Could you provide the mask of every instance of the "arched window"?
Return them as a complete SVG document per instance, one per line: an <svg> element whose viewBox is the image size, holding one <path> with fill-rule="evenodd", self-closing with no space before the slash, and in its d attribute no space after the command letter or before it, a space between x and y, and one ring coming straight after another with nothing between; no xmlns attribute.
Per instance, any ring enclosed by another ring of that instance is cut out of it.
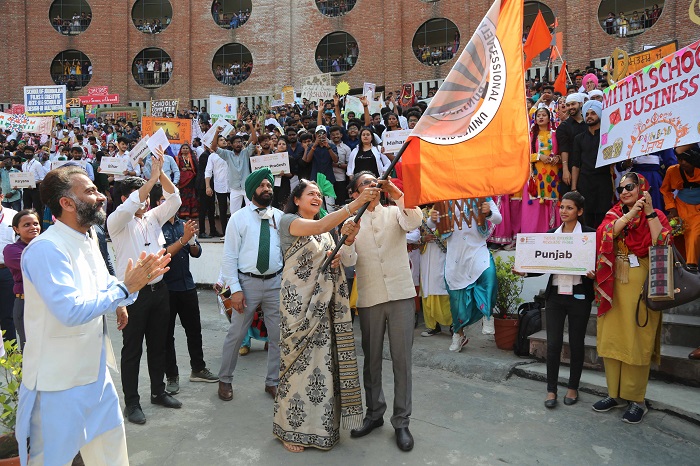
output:
<svg viewBox="0 0 700 466"><path fill-rule="evenodd" d="M660 17L663 11L665 2L654 0L602 0L598 9L598 17L599 23L605 32L609 35L621 38L635 36L645 32L654 26Z"/></svg>
<svg viewBox="0 0 700 466"><path fill-rule="evenodd" d="M83 52L76 50L66 50L56 55L51 64L50 70L53 81L58 85L66 85L68 91L73 91L78 90L85 86L90 82L92 74L92 65L90 60Z"/></svg>
<svg viewBox="0 0 700 466"><path fill-rule="evenodd" d="M49 18L54 29L64 35L76 35L86 30L90 24L92 17L91 7L86 0L55 0L52 4L49 10Z"/></svg>
<svg viewBox="0 0 700 466"><path fill-rule="evenodd" d="M419 61L425 65L434 66L441 65L452 59L458 52L460 44L460 34L456 25L450 20L443 18L436 18L427 21L421 25L414 35L412 46L414 54Z"/></svg>
<svg viewBox="0 0 700 466"><path fill-rule="evenodd" d="M141 86L147 88L158 88L164 85L171 79L173 70L173 64L169 55L163 50L159 48L147 48L138 53L132 64L132 74L137 83Z"/></svg>
<svg viewBox="0 0 700 466"><path fill-rule="evenodd" d="M238 43L230 43L223 46L217 50L212 61L212 71L217 80L221 83L227 85L236 85L241 83L249 77L252 71L253 65L253 60L251 52L243 45Z"/></svg>
<svg viewBox="0 0 700 466"><path fill-rule="evenodd" d="M137 0L132 9L132 20L136 28L140 31L149 34L158 34L167 28L171 23L173 12L171 3L167 0Z"/></svg>
<svg viewBox="0 0 700 466"><path fill-rule="evenodd" d="M324 15L332 17L342 16L346 14L352 10L357 2L357 0L315 0L316 5L320 12Z"/></svg>
<svg viewBox="0 0 700 466"><path fill-rule="evenodd" d="M333 32L322 38L316 49L315 56L316 63L321 72L328 73L342 74L352 69L357 62L359 53L357 42L353 36L345 32Z"/></svg>
<svg viewBox="0 0 700 466"><path fill-rule="evenodd" d="M226 29L236 29L244 25L249 19L252 12L252 0L215 0L212 4L211 11L214 22L219 26Z"/></svg>

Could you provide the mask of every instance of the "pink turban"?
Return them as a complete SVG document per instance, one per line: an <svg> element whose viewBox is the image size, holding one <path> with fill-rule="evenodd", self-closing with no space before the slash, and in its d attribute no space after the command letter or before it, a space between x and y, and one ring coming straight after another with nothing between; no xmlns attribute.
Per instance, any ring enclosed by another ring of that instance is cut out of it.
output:
<svg viewBox="0 0 700 466"><path fill-rule="evenodd" d="M590 74L586 74L583 78L582 83L585 89L588 81L593 81L597 87L598 83L598 79L596 75L592 73L588 73Z"/></svg>

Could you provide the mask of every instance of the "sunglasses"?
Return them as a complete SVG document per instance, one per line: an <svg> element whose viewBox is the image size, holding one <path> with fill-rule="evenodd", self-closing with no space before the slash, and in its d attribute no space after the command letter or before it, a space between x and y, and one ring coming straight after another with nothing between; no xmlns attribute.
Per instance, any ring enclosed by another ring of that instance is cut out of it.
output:
<svg viewBox="0 0 700 466"><path fill-rule="evenodd" d="M369 178L359 183L358 187L366 186L377 182L377 180L373 178Z"/></svg>
<svg viewBox="0 0 700 466"><path fill-rule="evenodd" d="M625 190L629 192L633 191L637 185L638 184L632 183L630 183L624 186L620 186L616 188L618 194L622 194Z"/></svg>

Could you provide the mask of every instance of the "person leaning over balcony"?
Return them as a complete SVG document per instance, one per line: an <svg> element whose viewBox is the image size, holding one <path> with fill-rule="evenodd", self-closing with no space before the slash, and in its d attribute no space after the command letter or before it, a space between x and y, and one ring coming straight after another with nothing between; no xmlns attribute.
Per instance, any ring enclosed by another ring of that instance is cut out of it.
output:
<svg viewBox="0 0 700 466"><path fill-rule="evenodd" d="M628 407L621 420L634 424L640 423L647 411L645 397L651 363L660 364L660 338L661 313L648 310L644 300L638 299L649 270L649 246L669 243L671 229L663 211L653 208L648 182L642 175L631 172L623 176L617 189L621 199L608 212L597 230L598 255L596 275L597 282L596 297L599 304L597 323L597 354L603 358L608 390L608 396L595 403L592 409L598 412L605 412L615 408ZM638 325L636 317L640 313L649 317L645 327Z"/></svg>
<svg viewBox="0 0 700 466"><path fill-rule="evenodd" d="M574 405L578 400L578 389L583 367L585 348L584 344L587 326L594 297L594 271L588 271L585 276L551 274L545 292L547 317L546 321L547 343L547 397L543 405L548 408L554 408L557 404L557 388L565 320L568 316L569 327L568 331L571 356L568 389L564 401L564 405ZM593 229L582 224L585 198L577 192L569 192L563 196L559 210L562 224L557 228L550 229L547 233L596 233ZM522 276L532 277L543 275L522 273L513 271Z"/></svg>

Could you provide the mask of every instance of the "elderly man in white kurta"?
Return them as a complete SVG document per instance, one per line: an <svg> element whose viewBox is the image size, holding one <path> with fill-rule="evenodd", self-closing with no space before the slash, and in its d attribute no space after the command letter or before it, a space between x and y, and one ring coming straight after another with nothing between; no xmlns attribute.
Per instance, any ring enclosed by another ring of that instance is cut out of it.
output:
<svg viewBox="0 0 700 466"><path fill-rule="evenodd" d="M404 451L412 450L414 441L408 428L412 405L412 353L413 333L415 321L415 309L414 298L416 294L409 264L406 239L406 233L420 226L422 221L422 211L418 208L408 209L404 207L403 193L389 181L384 181L383 188L396 205L384 207L377 200L370 204L361 221L361 228L350 246L347 241L341 249L341 257L344 266L355 265L358 288L358 299L357 304L360 321L364 359L363 379L366 396L367 411L362 427L351 431L351 437L362 437L383 424L383 416L387 407L382 388L382 359L384 332L388 330L394 377L394 403L391 421L395 429L397 446ZM351 181L352 198L357 198L364 189L377 185L377 180L371 172L359 172Z"/></svg>

